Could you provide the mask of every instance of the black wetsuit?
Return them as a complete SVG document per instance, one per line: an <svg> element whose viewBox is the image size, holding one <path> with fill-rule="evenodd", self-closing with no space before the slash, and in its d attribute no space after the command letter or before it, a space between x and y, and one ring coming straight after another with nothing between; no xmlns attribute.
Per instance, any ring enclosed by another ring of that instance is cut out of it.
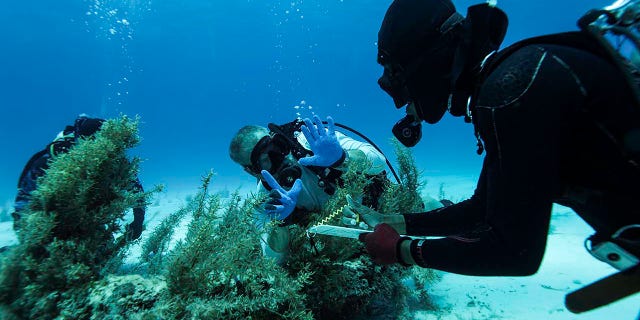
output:
<svg viewBox="0 0 640 320"><path fill-rule="evenodd" d="M525 46L513 52L489 71L479 87L477 103L473 111L475 125L485 145L486 153L481 174L474 195L469 199L452 206L421 214L404 214L408 235L459 236L425 241L421 247L422 266L468 275L529 275L536 272L544 254L553 202L569 206L601 234L609 235L622 226L640 223L640 170L630 165L611 138L599 126L605 126L614 138L619 139L632 128L640 128L640 116L634 107L631 92L621 74L612 64L593 54L566 46L538 44Z"/></svg>

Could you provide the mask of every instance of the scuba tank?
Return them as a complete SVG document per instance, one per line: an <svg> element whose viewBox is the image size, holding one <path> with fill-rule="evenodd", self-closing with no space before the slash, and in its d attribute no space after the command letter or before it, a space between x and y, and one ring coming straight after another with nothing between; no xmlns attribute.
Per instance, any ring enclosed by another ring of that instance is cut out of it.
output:
<svg viewBox="0 0 640 320"><path fill-rule="evenodd" d="M601 9L593 9L588 12L578 20L578 25L580 29L588 33L606 52L613 59L611 59L623 73L630 85L636 99L636 104L640 107L640 0L618 0L611 5Z"/></svg>

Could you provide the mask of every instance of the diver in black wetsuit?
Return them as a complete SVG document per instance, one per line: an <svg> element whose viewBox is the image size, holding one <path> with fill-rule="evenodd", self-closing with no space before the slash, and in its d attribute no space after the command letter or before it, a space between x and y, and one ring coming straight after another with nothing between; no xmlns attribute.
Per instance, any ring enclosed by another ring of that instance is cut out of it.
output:
<svg viewBox="0 0 640 320"><path fill-rule="evenodd" d="M630 241L618 241L618 245L636 257L640 257L640 204L640 169L635 161L639 154L640 113L629 84L611 62L596 53L576 44L583 40L579 31L566 36L576 41L536 41L520 43L496 53L506 31L507 19L502 11L487 4L471 6L465 19L458 14L450 0L395 0L388 9L378 35L378 61L385 69L378 83L393 99L397 108L407 106L407 117L394 126L394 134L409 147L416 144L420 134L421 119L432 124L438 122L447 110L454 116L463 116L474 125L480 152L486 152L481 174L474 195L466 201L426 213L406 213L399 215L383 215L351 201L344 211L346 224L353 224L354 217L359 216L376 230L362 238L370 255L380 264L400 263L417 265L467 275L525 276L538 271L544 253L553 202L569 206L597 231L592 241L610 240L614 234ZM444 237L431 240L411 240L398 234Z"/></svg>
<svg viewBox="0 0 640 320"><path fill-rule="evenodd" d="M49 167L49 162L56 155L68 152L72 146L76 144L78 139L92 136L100 129L104 121L103 119L90 117L85 114L80 114L75 120L73 125L66 126L64 130L59 133L56 138L43 149L32 156L23 169L18 182L18 192L15 200L14 211L12 214L14 221L14 229L19 230L21 226L24 211L28 206L31 199L31 194L37 187L37 180L46 174L46 171ZM143 223L146 209L143 202L140 206L133 208L133 221L125 227L125 235L127 240L134 240L140 237L144 227ZM138 177L136 181L132 181L132 188L134 192L144 192L143 188Z"/></svg>

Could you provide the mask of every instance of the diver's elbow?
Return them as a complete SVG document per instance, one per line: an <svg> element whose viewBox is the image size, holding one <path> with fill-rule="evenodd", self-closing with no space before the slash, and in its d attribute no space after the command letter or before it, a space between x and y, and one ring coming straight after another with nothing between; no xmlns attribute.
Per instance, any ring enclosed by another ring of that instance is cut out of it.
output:
<svg viewBox="0 0 640 320"><path fill-rule="evenodd" d="M510 258L511 263L509 263L509 267L506 276L531 276L537 273L540 267L542 260L541 258L528 256L518 255L520 256Z"/></svg>

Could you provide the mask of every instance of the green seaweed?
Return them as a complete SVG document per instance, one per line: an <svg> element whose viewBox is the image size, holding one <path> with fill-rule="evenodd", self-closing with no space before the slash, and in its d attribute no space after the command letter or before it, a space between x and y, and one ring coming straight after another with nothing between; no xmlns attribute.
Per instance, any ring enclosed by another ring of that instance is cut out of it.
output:
<svg viewBox="0 0 640 320"><path fill-rule="evenodd" d="M261 319L311 319L310 313L305 310L305 296L299 291L309 280L309 271L303 270L292 277L272 260L263 256L260 247L260 236L253 217L253 207L258 199L250 198L245 200L236 192L223 202L218 195L208 195L208 185L211 178L210 174L204 178L202 190L186 205L185 210L192 215L185 238L167 253L164 273L167 285L167 292L150 313L163 319L244 319L248 318Z"/></svg>
<svg viewBox="0 0 640 320"><path fill-rule="evenodd" d="M420 174L411 150L403 146L398 141L393 142L396 155L398 167L398 175L400 179L400 184L393 184L388 186L381 197L380 203L381 205L379 212L383 213L406 213L422 211L423 205L422 199L420 195L425 183L420 181Z"/></svg>
<svg viewBox="0 0 640 320"><path fill-rule="evenodd" d="M19 244L3 255L0 264L0 301L9 313L20 318L53 318L57 317L86 318L90 314L86 302L87 291L93 281L100 279L102 269L111 262L126 245L122 238L116 239L113 234L122 231L120 223L126 211L145 201L151 194L134 192L133 184L139 165L139 159L129 159L125 151L138 143L137 127L138 121L124 117L106 121L94 137L80 140L69 152L57 156L51 160L45 175L37 180L37 187L23 216L18 222L20 228L17 233Z"/></svg>

